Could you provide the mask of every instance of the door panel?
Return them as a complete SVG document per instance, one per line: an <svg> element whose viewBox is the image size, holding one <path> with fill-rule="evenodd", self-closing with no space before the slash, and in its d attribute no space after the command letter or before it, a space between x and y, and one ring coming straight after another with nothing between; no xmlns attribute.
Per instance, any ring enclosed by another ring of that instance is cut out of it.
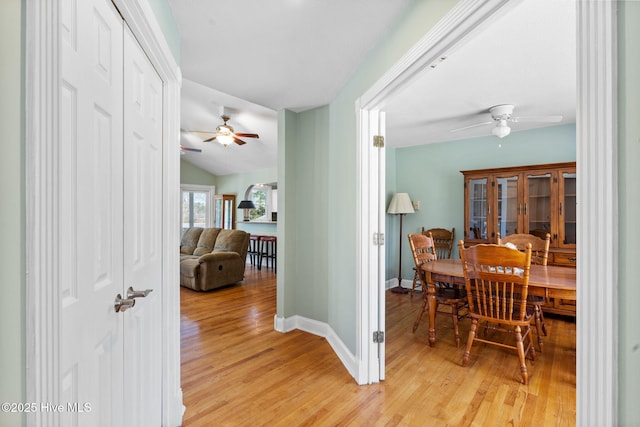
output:
<svg viewBox="0 0 640 427"><path fill-rule="evenodd" d="M497 175L495 179L496 186L495 186L497 205L494 217L497 225L496 229L502 238L512 234L522 233L522 224L520 212L521 211L520 200L522 199L521 192L522 194L521 186L522 180L519 174L504 175ZM492 238L498 236L491 236Z"/></svg>
<svg viewBox="0 0 640 427"><path fill-rule="evenodd" d="M60 43L61 52L59 97L60 145L60 210L69 214L60 220L61 226L58 240L60 259L61 364L60 369L63 402L79 406L67 408L61 414L62 425L122 425L122 371L123 363L122 316L115 313L113 306L115 296L122 291L123 270L122 255L122 126L122 20L110 3L105 0L63 0L60 4L62 21Z"/></svg>
<svg viewBox="0 0 640 427"><path fill-rule="evenodd" d="M153 289L146 297L136 299L136 305L124 313L125 348L124 393L126 419L123 425L140 426L161 426L162 330L161 303L162 231L162 81L129 30L125 27L124 40L124 243L124 283L126 288L132 287L136 290Z"/></svg>
<svg viewBox="0 0 640 427"><path fill-rule="evenodd" d="M525 212L526 232L537 236L544 239L547 233L551 234L552 238L552 247L555 246L554 241L554 235L558 232L552 229L552 224L556 223L554 216L556 210L552 187L555 180L555 173L549 172L536 172L526 173L526 179L527 183L525 197Z"/></svg>

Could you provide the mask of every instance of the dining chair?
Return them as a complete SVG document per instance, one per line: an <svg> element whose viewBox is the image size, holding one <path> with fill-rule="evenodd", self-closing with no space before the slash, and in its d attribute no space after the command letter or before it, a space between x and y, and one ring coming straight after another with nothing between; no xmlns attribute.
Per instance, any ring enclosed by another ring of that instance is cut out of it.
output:
<svg viewBox="0 0 640 427"><path fill-rule="evenodd" d="M422 234L427 235L431 233L435 246L438 259L447 259L451 258L452 249L455 241L455 227L450 230L442 228L433 228L426 230L422 226Z"/></svg>
<svg viewBox="0 0 640 427"><path fill-rule="evenodd" d="M409 234L408 237L415 264L417 274L419 274L423 289L423 303L413 326L413 333L416 331L428 304L428 296L425 273L420 267L424 264L438 259L434 242L431 235L417 234ZM460 341L458 323L459 319L463 318L466 314L467 295L464 289L457 287L448 287L440 284L436 284L435 294L436 302L436 313L445 314L452 317L456 344L459 348ZM437 312L438 303L450 306L450 312Z"/></svg>
<svg viewBox="0 0 640 427"><path fill-rule="evenodd" d="M442 228L433 228L426 230L422 226L422 234L431 237L434 243L436 255L437 255L438 259L449 259L451 256L452 248L454 243L455 227L450 230ZM419 273L414 266L415 273L412 288L412 296L417 284L420 280Z"/></svg>
<svg viewBox="0 0 640 427"><path fill-rule="evenodd" d="M528 244L524 253L508 247L494 244L481 244L465 248L461 239L459 246L468 300L468 311L472 321L466 348L462 361L463 367L468 363L472 346L476 341L517 350L522 381L526 385L529 379L525 358L530 354L535 361L535 350L531 334L534 316L526 301L531 261L531 248ZM515 336L515 345L511 345L498 334L488 333L487 331L512 332ZM477 333L479 325L485 328L481 338Z"/></svg>
<svg viewBox="0 0 640 427"><path fill-rule="evenodd" d="M528 243L531 245L532 254L531 259L531 264L547 266L550 243L550 234L547 232L544 239L531 234L513 234L503 237L498 234L497 242L500 246L510 244L516 247L519 251L524 252ZM547 336L547 331L544 319L543 307L546 302L546 298L530 294L527 298L527 303L531 305L534 310L537 338L539 349L542 353L543 347L543 342L542 335Z"/></svg>

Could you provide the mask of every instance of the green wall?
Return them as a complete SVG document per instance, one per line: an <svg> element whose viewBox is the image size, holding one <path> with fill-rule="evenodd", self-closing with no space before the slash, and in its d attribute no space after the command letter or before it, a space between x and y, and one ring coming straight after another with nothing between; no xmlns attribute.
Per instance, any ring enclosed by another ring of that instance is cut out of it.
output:
<svg viewBox="0 0 640 427"><path fill-rule="evenodd" d="M205 185L210 185L208 186L216 185L217 177L206 171L192 164L181 159L180 162L180 184Z"/></svg>
<svg viewBox="0 0 640 427"><path fill-rule="evenodd" d="M491 136L387 150L395 152L395 164L387 158L387 174L391 174L395 169L395 185L387 188L387 206L395 192L407 192L413 201L420 201L420 211L405 215L403 221L403 234L420 232L422 227L428 228L439 227L456 229L456 240L463 239L464 209L463 170L576 161L576 133L574 124L559 126L554 126L533 130L514 132L504 139ZM399 221L396 215L387 215L386 246L387 264L386 279L398 278L398 269ZM405 280L413 280L413 262L407 238L402 236L402 275ZM452 256L457 256L457 246Z"/></svg>
<svg viewBox="0 0 640 427"><path fill-rule="evenodd" d="M330 126L328 106L300 113L286 112L285 116L286 124L278 129L285 134L286 142L285 169L279 173L279 179L286 182L284 190L279 186L279 202L286 205L286 219L283 224L286 236L285 281L291 285L279 288L277 292L284 292L285 305L278 307L279 316L287 317L295 314L323 322L328 322L327 301L328 292L327 283L330 270L336 266L329 267L328 262L327 241L330 206L328 200L328 175L330 170L326 145ZM338 212L343 218L348 216L348 208Z"/></svg>
<svg viewBox="0 0 640 427"><path fill-rule="evenodd" d="M640 306L640 286L638 286L638 273L635 265L640 239L640 223L638 219L640 215L640 169L638 165L640 158L640 44L640 2L628 1L620 3L619 24L619 158L619 291L619 414L619 425L624 426L640 426L640 408L638 404L640 393L640 332L637 311Z"/></svg>
<svg viewBox="0 0 640 427"><path fill-rule="evenodd" d="M23 13L24 6L22 0L1 0L0 5L0 94L0 130L2 134L2 153L0 160L0 233L2 237L0 245L0 262L2 298L0 300L0 402L24 402L26 397L25 384L25 282L25 185L24 132L24 58L23 41L25 24ZM20 414L0 412L0 426L14 426L19 425L24 421Z"/></svg>
<svg viewBox="0 0 640 427"><path fill-rule="evenodd" d="M148 0L156 19L159 24L164 36L177 64L180 64L180 35L171 10L168 0Z"/></svg>

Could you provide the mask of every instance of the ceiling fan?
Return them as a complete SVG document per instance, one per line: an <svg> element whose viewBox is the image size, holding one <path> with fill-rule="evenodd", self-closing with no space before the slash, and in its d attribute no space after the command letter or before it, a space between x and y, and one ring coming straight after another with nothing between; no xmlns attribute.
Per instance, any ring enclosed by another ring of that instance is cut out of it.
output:
<svg viewBox="0 0 640 427"><path fill-rule="evenodd" d="M195 131L196 133L207 134L213 134L213 136L203 141L206 142L216 140L226 147L233 142L239 145L243 145L247 143L239 137L248 138L259 138L259 135L254 133L235 133L234 128L226 122L231 118L226 115L220 116L224 123L218 126L217 127L215 132L199 131Z"/></svg>
<svg viewBox="0 0 640 427"><path fill-rule="evenodd" d="M496 125L492 130L492 134L500 138L502 138L510 134L511 130L509 126L509 122L515 123L518 122L534 122L553 123L562 121L562 115L534 116L523 116L519 117L513 116L514 105L506 104L490 107L489 111L492 120L463 127L451 130L451 132L455 132L465 130L479 126L482 126L495 123Z"/></svg>

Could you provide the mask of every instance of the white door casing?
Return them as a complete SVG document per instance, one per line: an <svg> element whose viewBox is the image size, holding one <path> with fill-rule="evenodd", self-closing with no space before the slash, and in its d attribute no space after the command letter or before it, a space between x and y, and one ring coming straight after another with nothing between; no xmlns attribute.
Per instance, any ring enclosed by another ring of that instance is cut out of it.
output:
<svg viewBox="0 0 640 427"><path fill-rule="evenodd" d="M163 296L162 287L162 146L162 81L129 29L125 24L124 39L124 244L124 296L130 287L137 291L151 291L144 297L136 298L136 306L124 312L124 411L126 415L122 425L133 426L161 426L162 404L162 331L161 300Z"/></svg>
<svg viewBox="0 0 640 427"><path fill-rule="evenodd" d="M617 236L617 17L617 2L613 0L577 0L577 49L578 53L576 143L578 166L578 218L579 236L577 251L580 258L577 269L579 288L577 327L577 421L579 425L617 425L618 373L617 347L618 327L616 313L618 293ZM356 102L357 117L362 120L371 112L381 108L385 99L405 87L416 74L429 72L429 65L434 63L451 48L505 10L518 5L521 0L460 0L435 27L431 30ZM370 224L361 224L358 257L358 344L366 341L370 300L359 297L369 294L366 288L373 285L367 282L372 248L367 244L365 232L373 226L374 218L362 216L362 223L370 220ZM373 191L366 182L369 178L369 170L366 166L371 160L372 153L364 148L369 142L361 124L358 140L358 208L359 214L368 206L365 191ZM358 363L365 364L372 360L366 352L370 347L361 344L362 354L358 354ZM606 247L607 257L600 261L597 253L589 248ZM358 382L362 384L363 373L368 371L369 366L360 366Z"/></svg>
<svg viewBox="0 0 640 427"><path fill-rule="evenodd" d="M358 147L360 162L358 166L360 177L358 184L360 194L357 214L359 221L358 239L360 243L359 255L362 267L357 271L359 283L357 301L359 301L357 318L359 335L356 358L358 362L358 370L356 380L358 384L367 384L376 383L385 379L385 342L373 343L373 335L377 332L385 333L385 298L384 291L385 263L384 250L385 216L384 212L385 196L385 157L384 148L374 147L374 136L384 136L384 114L375 109L363 110L357 103L358 131L360 143Z"/></svg>
<svg viewBox="0 0 640 427"><path fill-rule="evenodd" d="M61 24L60 41L61 48L59 100L60 129L59 154L60 201L58 212L60 220L58 242L60 272L59 309L61 321L60 346L61 357L60 370L60 400L51 402L63 406L61 425L122 425L123 317L114 313L113 302L116 294L122 292L123 274L122 246L123 210L122 135L123 127L122 78L122 44L123 22L115 9L104 0L76 1L64 0L60 5ZM76 412L67 407L68 403L80 405Z"/></svg>
<svg viewBox="0 0 640 427"><path fill-rule="evenodd" d="M119 280L119 292L126 292L123 244L123 145L105 144L106 134L118 128L122 140L122 115L109 110L116 102L108 98L102 87L117 86L112 70L122 70L122 57L118 61L112 51L117 44L122 53L122 19L120 23L120 42L113 42L110 25L118 14L109 0L50 0L46 2L27 0L26 5L26 250L27 254L26 295L26 401L43 403L48 408L26 414L27 425L73 425L74 417L82 425L125 425L127 420L123 405L124 344L122 337L124 325L132 311L118 314L114 328L98 328L93 319L107 318L107 312L113 312L113 294L107 303L98 307L77 303L76 299L92 296L86 290L100 290ZM162 371L153 378L143 378L158 387L154 394L162 399L149 420L155 425L180 425L184 410L180 386L179 304L177 264L179 189L179 95L180 73L147 0L113 0L161 78L160 153L161 210L157 210L160 227L160 282L155 289L157 304L161 304L160 325L155 328L161 347L152 349ZM76 55L107 82L91 88L95 103L86 106L84 90L92 85L93 74L71 66L70 55ZM82 347L83 341L99 343L83 350L93 361L73 367L73 346ZM79 218L87 209L76 204L95 204L96 217ZM88 126L96 135L79 134L89 116L98 124ZM85 289L75 278L97 276ZM121 338L99 341L99 336L117 332ZM79 159L87 154L94 155L93 166ZM112 373L116 377L109 387L100 387ZM88 235L84 221L93 222L94 228ZM78 32L92 27L95 37ZM78 376L85 371L94 376L85 380ZM93 41L97 48L84 48ZM81 266L88 258L94 264ZM122 109L122 87L120 83L120 105ZM82 320L73 323L72 315ZM84 255L88 247L93 253ZM81 239L84 246L75 246Z"/></svg>

